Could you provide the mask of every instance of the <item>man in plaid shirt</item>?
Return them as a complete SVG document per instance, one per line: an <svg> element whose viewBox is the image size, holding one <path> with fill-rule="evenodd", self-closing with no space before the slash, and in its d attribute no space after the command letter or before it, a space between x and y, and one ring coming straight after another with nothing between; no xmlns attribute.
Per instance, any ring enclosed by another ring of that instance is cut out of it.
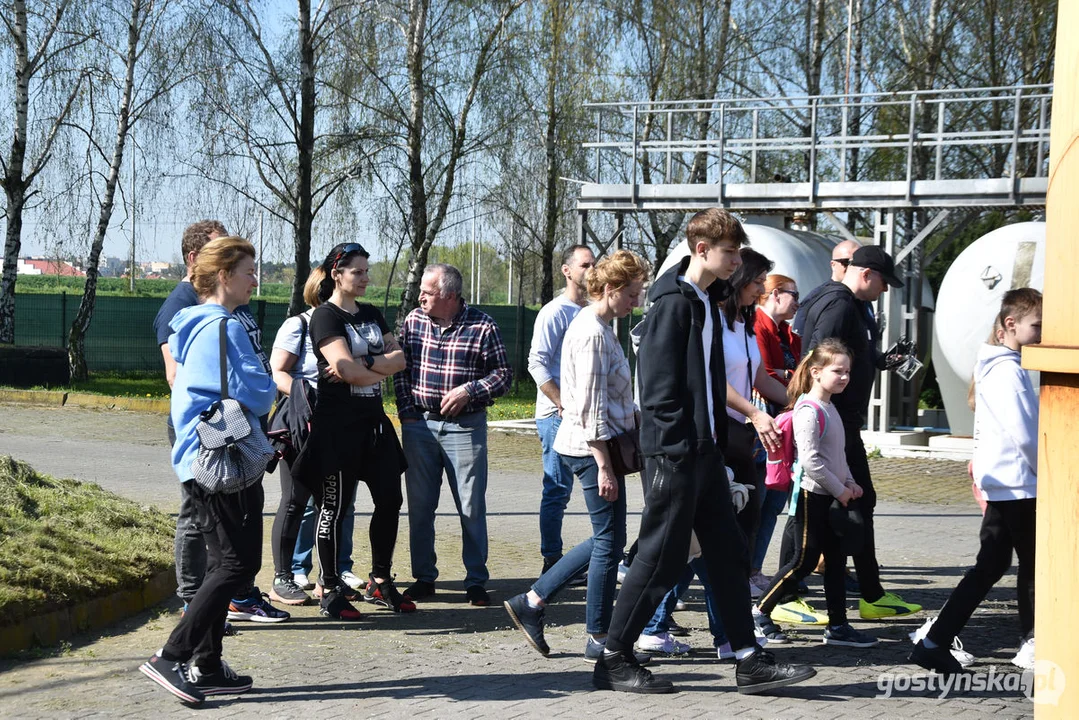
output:
<svg viewBox="0 0 1079 720"><path fill-rule="evenodd" d="M406 358L406 368L394 376L396 399L402 430L402 442L409 464L406 474L412 570L416 582L405 591L415 601L434 595L437 575L434 524L444 470L461 520L466 597L472 605L485 606L490 602L486 591L488 547L485 498L488 473L486 407L508 390L513 375L499 330L490 316L462 302L462 274L452 265L432 264L426 268L420 284L419 306L406 317L399 339Z"/></svg>

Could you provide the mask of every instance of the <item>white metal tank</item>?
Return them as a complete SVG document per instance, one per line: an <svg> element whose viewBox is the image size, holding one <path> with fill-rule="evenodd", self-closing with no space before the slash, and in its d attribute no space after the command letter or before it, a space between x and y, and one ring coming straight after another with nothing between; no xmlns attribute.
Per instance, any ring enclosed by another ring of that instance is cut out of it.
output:
<svg viewBox="0 0 1079 720"><path fill-rule="evenodd" d="M785 275L795 280L800 293L804 296L811 290L830 279L830 262L832 250L843 238L810 232L783 229L747 222L744 226L752 248L761 253L775 263L774 273ZM690 252L684 238L670 251L657 276L667 271L681 261Z"/></svg>
<svg viewBox="0 0 1079 720"><path fill-rule="evenodd" d="M1043 290L1045 255L1045 222L1023 222L998 228L975 241L954 260L941 284L934 326L934 345L933 362L952 435L971 436L973 427L973 414L966 403L978 348L988 339L1004 292L1021 286ZM1038 373L1031 373L1037 386Z"/></svg>

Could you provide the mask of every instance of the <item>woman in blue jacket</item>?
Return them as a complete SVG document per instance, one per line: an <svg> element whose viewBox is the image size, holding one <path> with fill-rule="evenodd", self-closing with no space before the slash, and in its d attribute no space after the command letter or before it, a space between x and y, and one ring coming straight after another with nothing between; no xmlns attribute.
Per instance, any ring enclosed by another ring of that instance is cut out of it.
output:
<svg viewBox="0 0 1079 720"><path fill-rule="evenodd" d="M223 631L231 597L258 572L261 563L263 491L261 480L236 493L209 493L193 481L191 466L200 448L196 430L201 414L221 398L219 322L227 319L227 379L229 395L242 405L250 425L258 428L259 417L269 412L277 387L254 350L244 327L231 315L236 308L247 303L256 285L254 248L248 241L233 236L212 240L201 249L191 273L191 280L202 304L180 310L171 321L170 352L179 364L172 392L171 415L177 436L172 452L172 464L180 482L188 482L208 551L208 569L202 584L164 646L139 668L144 674L187 704L200 704L206 695L245 692L252 686L252 678L235 674L221 659Z"/></svg>

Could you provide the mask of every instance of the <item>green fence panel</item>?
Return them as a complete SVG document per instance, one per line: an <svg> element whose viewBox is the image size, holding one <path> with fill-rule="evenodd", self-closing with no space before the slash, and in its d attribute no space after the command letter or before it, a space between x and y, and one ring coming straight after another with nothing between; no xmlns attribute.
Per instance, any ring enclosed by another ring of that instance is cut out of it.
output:
<svg viewBox="0 0 1079 720"><path fill-rule="evenodd" d="M94 315L86 339L87 366L91 372L110 371L157 371L163 369L163 363L153 328L153 321L163 301L159 298L103 296L97 298ZM16 327L15 344L21 346L66 346L71 323L78 309L82 294L42 294L20 293L16 297ZM477 307L492 316L499 327L516 377L527 377L527 357L536 311L528 308L483 305ZM287 303L253 299L249 306L263 331L262 344L268 357L279 328L287 317ZM393 327L398 306L392 305L385 310L386 321Z"/></svg>

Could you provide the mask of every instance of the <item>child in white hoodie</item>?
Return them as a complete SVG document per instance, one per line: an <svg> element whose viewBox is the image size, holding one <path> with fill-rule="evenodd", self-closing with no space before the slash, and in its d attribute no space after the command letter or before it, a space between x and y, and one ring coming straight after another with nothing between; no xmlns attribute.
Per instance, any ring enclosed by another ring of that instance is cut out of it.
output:
<svg viewBox="0 0 1079 720"><path fill-rule="evenodd" d="M953 675L964 671L948 649L979 604L1011 565L1013 549L1018 557L1017 585L1022 644L1012 662L1023 669L1034 669L1034 577L1037 464L1038 395L1027 372L1020 365L1020 348L1041 341L1042 294L1035 289L1021 288L1005 293L999 317L1004 337L1001 345L984 344L979 352L975 368L976 391L973 468L974 480L987 502L980 533L981 544L975 566L966 573L922 641L913 650L909 660L927 669Z"/></svg>

